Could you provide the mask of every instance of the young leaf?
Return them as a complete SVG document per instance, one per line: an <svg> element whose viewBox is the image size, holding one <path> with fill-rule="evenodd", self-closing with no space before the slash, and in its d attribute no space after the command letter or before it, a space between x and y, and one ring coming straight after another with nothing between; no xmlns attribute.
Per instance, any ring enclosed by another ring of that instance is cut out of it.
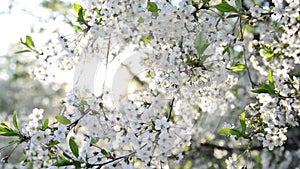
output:
<svg viewBox="0 0 300 169"><path fill-rule="evenodd" d="M1 133L0 135L3 136L19 136L19 133L18 133L14 131L8 131L4 133Z"/></svg>
<svg viewBox="0 0 300 169"><path fill-rule="evenodd" d="M73 25L73 28L78 32L83 32L82 28L81 27L77 25Z"/></svg>
<svg viewBox="0 0 300 169"><path fill-rule="evenodd" d="M71 139L70 137L69 142L69 146L74 156L78 158L79 155L78 146L72 137Z"/></svg>
<svg viewBox="0 0 300 169"><path fill-rule="evenodd" d="M240 122L242 129L242 133L245 133L246 129L245 115L245 112L243 112L240 116Z"/></svg>
<svg viewBox="0 0 300 169"><path fill-rule="evenodd" d="M25 42L27 47L32 48L36 47L35 46L33 41L31 37L27 35L26 38L26 42Z"/></svg>
<svg viewBox="0 0 300 169"><path fill-rule="evenodd" d="M142 40L147 46L147 44L151 44L152 42L152 40L150 36L148 35L142 35Z"/></svg>
<svg viewBox="0 0 300 169"><path fill-rule="evenodd" d="M73 162L66 159L62 159L57 161L52 165L55 166L66 166L73 165Z"/></svg>
<svg viewBox="0 0 300 169"><path fill-rule="evenodd" d="M158 7L156 3L154 2L150 2L152 1L148 0L147 5L147 10L151 12L153 16L158 16Z"/></svg>
<svg viewBox="0 0 300 169"><path fill-rule="evenodd" d="M46 118L43 123L42 128L42 130L46 130L48 128L49 120L50 119Z"/></svg>
<svg viewBox="0 0 300 169"><path fill-rule="evenodd" d="M229 4L225 1L223 1L223 2L215 6L220 12L234 12L238 13L238 10L234 7Z"/></svg>
<svg viewBox="0 0 300 169"><path fill-rule="evenodd" d="M267 93L271 95L276 95L274 88L268 84L266 84L262 83L261 85L260 83L260 88L252 89L253 90L249 90L254 93Z"/></svg>
<svg viewBox="0 0 300 169"><path fill-rule="evenodd" d="M32 52L29 50L23 50L15 52L15 54L25 53L28 52Z"/></svg>
<svg viewBox="0 0 300 169"><path fill-rule="evenodd" d="M231 128L224 128L218 131L219 134L231 135L234 135L238 137L242 137L243 136L242 132L237 129Z"/></svg>
<svg viewBox="0 0 300 169"><path fill-rule="evenodd" d="M0 132L4 132L13 131L13 129L9 127L7 123L4 121L2 123L1 121L0 128Z"/></svg>
<svg viewBox="0 0 300 169"><path fill-rule="evenodd" d="M234 72L238 72L242 71L246 69L246 66L245 65L240 63L241 62L237 62L234 66L230 67L230 71L231 70Z"/></svg>
<svg viewBox="0 0 300 169"><path fill-rule="evenodd" d="M272 75L272 70L270 69L268 73L268 78L269 84L271 88L275 89L274 81Z"/></svg>
<svg viewBox="0 0 300 169"><path fill-rule="evenodd" d="M70 124L72 122L64 116L60 115L55 117L58 122L64 125Z"/></svg>
<svg viewBox="0 0 300 169"><path fill-rule="evenodd" d="M16 111L14 111L13 120L13 124L16 130L19 130L19 128L17 120L17 115Z"/></svg>
<svg viewBox="0 0 300 169"><path fill-rule="evenodd" d="M194 44L197 51L199 57L201 57L209 45L208 40L206 38L204 33L202 32L201 31L198 35ZM204 62L206 58L200 61Z"/></svg>
<svg viewBox="0 0 300 169"><path fill-rule="evenodd" d="M101 149L101 154L105 156L105 157L109 157L109 154L105 149Z"/></svg>
<svg viewBox="0 0 300 169"><path fill-rule="evenodd" d="M83 9L81 5L76 3L75 4L74 2L73 7L75 14L79 15L78 14L81 9Z"/></svg>

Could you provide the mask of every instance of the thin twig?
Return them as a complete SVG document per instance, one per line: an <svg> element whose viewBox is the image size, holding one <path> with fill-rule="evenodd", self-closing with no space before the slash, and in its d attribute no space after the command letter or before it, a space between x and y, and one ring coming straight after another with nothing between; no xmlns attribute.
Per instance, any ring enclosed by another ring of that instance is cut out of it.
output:
<svg viewBox="0 0 300 169"><path fill-rule="evenodd" d="M250 72L247 61L246 56L246 50L244 45L242 45L243 49L243 58L246 68L249 80L251 84L252 89L255 88L255 83L254 83L250 74ZM243 33L242 22L242 18L243 17L239 16L239 23L240 29L241 41L245 40L244 39Z"/></svg>
<svg viewBox="0 0 300 169"><path fill-rule="evenodd" d="M134 150L134 151L126 155L120 156L109 161L99 164L92 164L88 165L91 167L95 166L99 166L97 168L99 169L104 166L106 165L114 162L121 159L127 158L137 153L137 150ZM142 149L148 144L144 144L143 146L138 149Z"/></svg>
<svg viewBox="0 0 300 169"><path fill-rule="evenodd" d="M76 126L81 119L91 111L91 109L87 109L81 117L80 117L72 123L67 126L67 129L71 130L72 128Z"/></svg>
<svg viewBox="0 0 300 169"><path fill-rule="evenodd" d="M173 107L175 99L173 96L172 100L169 105L170 106L170 110L168 114L167 122L169 122L171 118L171 114L173 110Z"/></svg>

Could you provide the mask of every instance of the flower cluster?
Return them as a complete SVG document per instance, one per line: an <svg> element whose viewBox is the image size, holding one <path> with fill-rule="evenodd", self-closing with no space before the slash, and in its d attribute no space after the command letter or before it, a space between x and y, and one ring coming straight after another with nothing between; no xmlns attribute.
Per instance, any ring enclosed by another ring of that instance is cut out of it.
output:
<svg viewBox="0 0 300 169"><path fill-rule="evenodd" d="M8 132L19 137L19 143L27 142L29 146L25 149L26 157L23 162L31 162L40 168L70 166L78 168L100 168L104 166L111 168L145 168L174 167L192 147L208 145L217 147L212 152L223 161L215 165L220 168L226 162L228 169L240 166L246 167L247 163L235 154L227 155L230 149L241 149L238 144L231 146L238 141L248 145L244 152L257 151L256 143L271 150L284 145L288 138L287 133L290 127L299 126L300 105L299 70L300 43L299 38L299 1L292 1L267 3L251 2L246 5L239 0L234 1L197 1L183 0L177 6L166 0L154 2L147 0L125 0L113 1L89 0L85 8L78 4L73 4L79 28L85 35L76 51L71 50L65 36L58 35L63 47L66 51L66 58L77 58L81 67L87 63L104 62L105 72L103 85L100 96L84 88L71 90L63 102L64 109L51 124L48 119L42 120L42 110L34 109L28 124L20 131L15 131L3 123L0 131L4 134ZM145 73L133 76L141 85L140 89L116 100L115 94L116 90L107 83L108 68L124 60L126 49L138 53ZM226 127L219 130L219 134L230 135L233 140L228 143L229 147L225 147L223 152L217 141L220 137L215 132L223 118L230 121L241 113L238 127ZM84 84L89 77L79 76L76 82ZM13 124L18 129L16 119Z"/></svg>

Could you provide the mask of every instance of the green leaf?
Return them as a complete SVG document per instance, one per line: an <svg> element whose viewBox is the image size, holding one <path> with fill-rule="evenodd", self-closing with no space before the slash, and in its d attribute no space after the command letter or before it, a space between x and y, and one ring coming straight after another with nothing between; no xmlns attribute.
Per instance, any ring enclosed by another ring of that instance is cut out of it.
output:
<svg viewBox="0 0 300 169"><path fill-rule="evenodd" d="M109 154L105 149L101 149L101 154L105 156L105 157L109 157Z"/></svg>
<svg viewBox="0 0 300 169"><path fill-rule="evenodd" d="M6 132L13 131L13 129L8 126L7 122L3 121L2 123L1 121L0 128L0 132Z"/></svg>
<svg viewBox="0 0 300 169"><path fill-rule="evenodd" d="M58 122L64 125L70 124L72 122L64 116L60 115L55 117Z"/></svg>
<svg viewBox="0 0 300 169"><path fill-rule="evenodd" d="M223 2L215 6L220 12L234 12L238 13L238 10L234 7L229 4L225 1L223 1Z"/></svg>
<svg viewBox="0 0 300 169"><path fill-rule="evenodd" d="M42 130L46 130L48 128L49 120L47 117L43 122L42 129Z"/></svg>
<svg viewBox="0 0 300 169"><path fill-rule="evenodd" d="M246 123L245 112L243 112L240 116L240 122L242 129L242 133L245 133L246 129Z"/></svg>
<svg viewBox="0 0 300 169"><path fill-rule="evenodd" d="M151 12L153 16L158 16L158 7L156 3L152 2L149 0L148 0L147 5L147 10Z"/></svg>
<svg viewBox="0 0 300 169"><path fill-rule="evenodd" d="M230 71L231 70L234 72L238 72L242 71L246 69L246 66L245 65L240 63L241 62L237 62L234 66L230 67Z"/></svg>
<svg viewBox="0 0 300 169"><path fill-rule="evenodd" d="M79 155L78 146L72 137L71 139L70 137L69 142L69 146L71 150L74 155L74 156L78 158Z"/></svg>
<svg viewBox="0 0 300 169"><path fill-rule="evenodd" d="M35 46L33 41L31 37L27 35L26 38L26 42L25 42L27 47L32 48L36 47Z"/></svg>
<svg viewBox="0 0 300 169"><path fill-rule="evenodd" d="M19 133L18 133L14 131L8 131L4 133L1 133L0 135L3 136L19 136Z"/></svg>
<svg viewBox="0 0 300 169"><path fill-rule="evenodd" d="M81 9L83 9L81 5L76 3L75 4L74 2L73 7L75 14L79 15L78 14Z"/></svg>
<svg viewBox="0 0 300 169"><path fill-rule="evenodd" d="M231 128L224 128L218 131L219 134L230 135L234 135L238 137L242 137L243 136L242 132L237 129Z"/></svg>
<svg viewBox="0 0 300 169"><path fill-rule="evenodd" d="M84 15L85 17L85 10L84 12L83 8L81 8L78 13L78 16L77 21L82 24L85 24Z"/></svg>
<svg viewBox="0 0 300 169"><path fill-rule="evenodd" d="M82 28L81 27L77 25L73 25L73 28L78 32L83 32Z"/></svg>
<svg viewBox="0 0 300 169"><path fill-rule="evenodd" d="M230 50L231 49L227 46L223 46L224 48L223 52L222 50L222 55L226 54L227 53L229 57L231 53Z"/></svg>
<svg viewBox="0 0 300 169"><path fill-rule="evenodd" d="M147 46L147 44L151 44L152 42L152 40L150 36L148 35L142 35L142 40Z"/></svg>
<svg viewBox="0 0 300 169"><path fill-rule="evenodd" d="M7 143L10 144L20 143L20 140L12 140Z"/></svg>
<svg viewBox="0 0 300 169"><path fill-rule="evenodd" d="M16 111L14 111L13 120L13 124L16 130L19 130L19 128L17 120L17 115Z"/></svg>
<svg viewBox="0 0 300 169"><path fill-rule="evenodd" d="M206 38L204 33L202 32L201 31L198 35L194 44L197 51L199 57L201 57L209 45L208 40ZM204 62L206 58L204 58L200 61Z"/></svg>
<svg viewBox="0 0 300 169"><path fill-rule="evenodd" d="M138 23L143 23L144 22L144 18L143 17L139 17L138 21L137 19Z"/></svg>
<svg viewBox="0 0 300 169"><path fill-rule="evenodd" d="M73 164L75 167L77 169L81 168L81 162L79 161L74 161Z"/></svg>
<svg viewBox="0 0 300 169"><path fill-rule="evenodd" d="M25 161L27 158L26 156L22 156L19 160L19 162Z"/></svg>
<svg viewBox="0 0 300 169"><path fill-rule="evenodd" d="M272 70L270 69L268 73L268 78L269 84L272 89L275 89L275 86L274 81L272 75Z"/></svg>
<svg viewBox="0 0 300 169"><path fill-rule="evenodd" d="M23 50L15 52L15 54L25 53L28 52L32 52L29 50Z"/></svg>
<svg viewBox="0 0 300 169"><path fill-rule="evenodd" d="M52 165L57 166L66 166L73 165L73 162L69 160L65 159L62 159L57 161Z"/></svg>
<svg viewBox="0 0 300 169"><path fill-rule="evenodd" d="M261 85L260 83L260 88L258 88L250 90L251 92L256 93L267 93L271 95L276 95L276 94L274 89L271 85L262 83Z"/></svg>

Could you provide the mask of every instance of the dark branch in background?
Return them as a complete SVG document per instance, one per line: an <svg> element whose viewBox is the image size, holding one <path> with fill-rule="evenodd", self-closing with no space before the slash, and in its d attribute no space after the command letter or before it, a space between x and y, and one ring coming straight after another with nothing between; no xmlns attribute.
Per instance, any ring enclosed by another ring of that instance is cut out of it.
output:
<svg viewBox="0 0 300 169"><path fill-rule="evenodd" d="M255 88L256 85L255 84L252 79L251 74L250 76L250 72L247 61L246 54L245 46L243 45L242 44L243 50L243 58L246 68L249 80L250 80L251 85L252 89ZM239 16L238 20L239 19L240 32L241 38L240 40L242 41L244 40L243 31L242 20L242 16Z"/></svg>
<svg viewBox="0 0 300 169"><path fill-rule="evenodd" d="M173 110L173 106L174 104L175 98L173 97L171 102L169 103L170 109L168 115L167 122L169 122L171 118L171 114Z"/></svg>
<svg viewBox="0 0 300 169"><path fill-rule="evenodd" d="M77 125L80 120L92 110L90 109L86 109L88 110L85 110L84 114L83 114L76 120L72 123L67 126L67 129L70 130Z"/></svg>
<svg viewBox="0 0 300 169"><path fill-rule="evenodd" d="M247 147L229 147L225 145L223 146L215 145L217 144L206 142L208 143L197 143L197 140L193 139L191 141L192 143L190 152L186 155L190 154L191 155L190 158L193 158L198 157L197 153L203 154L208 153L212 155L213 156L214 149L225 150L229 152L230 153L237 152L235 151L244 152L246 149L247 151ZM297 151L300 147L299 139L297 138L300 138L300 134L299 131L300 127L296 127L296 128L290 128L287 134L288 139L283 146L285 150L293 151ZM252 147L248 147L248 151L249 150L260 150L267 149L267 147L263 147L262 145L253 145ZM275 149L277 148L281 148L279 147L275 147Z"/></svg>
<svg viewBox="0 0 300 169"><path fill-rule="evenodd" d="M134 151L126 155L120 156L112 159L112 160L102 163L98 164L100 163L96 164L88 164L87 168L88 167L97 167L97 169L99 169L108 164L112 163L121 159L129 158L131 156L137 153L137 150L134 150ZM148 144L146 144L141 147L138 149L142 149Z"/></svg>
<svg viewBox="0 0 300 169"><path fill-rule="evenodd" d="M121 63L121 66L125 67L128 72L133 78L135 80L142 86L143 86L147 83L143 81L138 77L138 76L134 74L128 65Z"/></svg>

